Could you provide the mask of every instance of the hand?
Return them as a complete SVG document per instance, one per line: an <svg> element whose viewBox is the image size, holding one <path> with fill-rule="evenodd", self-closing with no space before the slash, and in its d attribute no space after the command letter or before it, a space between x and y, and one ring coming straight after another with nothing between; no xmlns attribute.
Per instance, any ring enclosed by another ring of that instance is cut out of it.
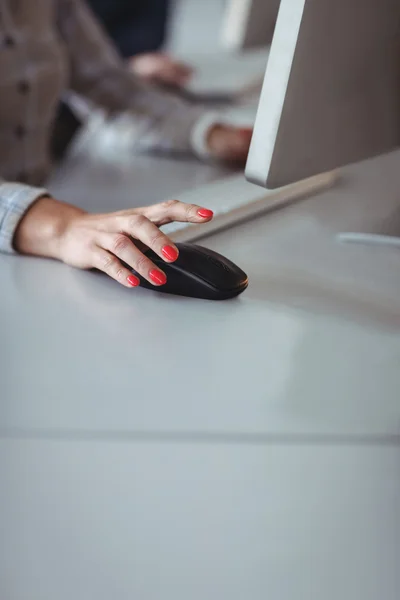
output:
<svg viewBox="0 0 400 600"><path fill-rule="evenodd" d="M246 161L249 150L253 129L249 127L247 128L239 128L231 126L221 125L216 125L209 129L207 144L212 157L227 162L238 163L242 164Z"/></svg>
<svg viewBox="0 0 400 600"><path fill-rule="evenodd" d="M179 61L173 59L167 55L160 53L149 53L147 54L141 54L130 59L130 64L133 71L136 75L150 82L174 86L183 87L189 80L193 73L193 69L189 66Z"/></svg>
<svg viewBox="0 0 400 600"><path fill-rule="evenodd" d="M31 207L21 221L15 235L14 243L16 250L22 253L55 258L75 267L83 269L97 268L105 273L126 287L136 287L140 281L120 261L124 262L155 286L166 284L166 277L142 251L146 248L150 248L166 262L174 262L178 257L178 249L166 235L160 231L159 227L174 221L197 223L204 223L212 219L213 213L206 209L174 200L147 207L106 214L88 214L73 206L62 203L51 198L42 198Z"/></svg>

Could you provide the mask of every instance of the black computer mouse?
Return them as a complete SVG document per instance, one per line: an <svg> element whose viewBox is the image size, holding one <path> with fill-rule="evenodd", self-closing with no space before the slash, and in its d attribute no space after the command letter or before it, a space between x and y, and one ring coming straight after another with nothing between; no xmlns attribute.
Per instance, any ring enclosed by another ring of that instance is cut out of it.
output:
<svg viewBox="0 0 400 600"><path fill-rule="evenodd" d="M161 258L150 250L145 253L167 276L167 284L160 286L154 286L132 269L132 273L139 278L142 287L163 293L212 300L224 300L239 296L248 286L248 277L239 267L223 256L213 251L198 245L179 243L175 245L179 250L179 258L173 263L167 263Z"/></svg>

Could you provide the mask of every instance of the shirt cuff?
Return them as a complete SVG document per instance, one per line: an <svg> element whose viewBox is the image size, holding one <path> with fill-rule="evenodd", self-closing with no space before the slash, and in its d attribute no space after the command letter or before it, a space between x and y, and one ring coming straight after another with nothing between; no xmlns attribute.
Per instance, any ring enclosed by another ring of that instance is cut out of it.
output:
<svg viewBox="0 0 400 600"><path fill-rule="evenodd" d="M22 218L33 203L42 197L49 195L46 189L42 188L33 187L17 183L5 182L0 185L0 252L12 254L16 253L13 244L14 236L17 228Z"/></svg>
<svg viewBox="0 0 400 600"><path fill-rule="evenodd" d="M211 154L207 142L208 135L210 128L218 124L222 124L224 121L221 114L217 112L211 112L211 111L203 114L195 123L191 131L191 146L197 157L204 159L211 159Z"/></svg>

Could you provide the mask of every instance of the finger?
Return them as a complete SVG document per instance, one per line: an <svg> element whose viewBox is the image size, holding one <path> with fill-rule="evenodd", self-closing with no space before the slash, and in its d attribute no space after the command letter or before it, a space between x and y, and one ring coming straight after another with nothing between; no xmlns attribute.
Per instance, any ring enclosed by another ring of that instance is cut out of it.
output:
<svg viewBox="0 0 400 600"><path fill-rule="evenodd" d="M151 221L146 216L136 214L134 215L122 217L119 228L135 239L149 248L159 256L166 262L170 263L176 261L179 255L178 249L168 236L164 233ZM114 234L114 247L113 251L125 261L129 256L133 257L131 250L132 244L136 254L137 249L125 235L125 240L119 239L122 234Z"/></svg>
<svg viewBox="0 0 400 600"><path fill-rule="evenodd" d="M128 269L123 266L116 256L113 255L102 248L96 247L93 254L93 267L105 273L119 283L128 288L137 287L140 283L139 279L132 274Z"/></svg>
<svg viewBox="0 0 400 600"><path fill-rule="evenodd" d="M164 55L162 63L160 61L160 66L173 69L174 71L183 75L189 75L193 74L194 70L191 66L184 62Z"/></svg>
<svg viewBox="0 0 400 600"><path fill-rule="evenodd" d="M180 63L180 67L182 74L183 74L187 77L190 77L194 75L195 69L192 67L186 64L182 63Z"/></svg>
<svg viewBox="0 0 400 600"><path fill-rule="evenodd" d="M139 214L144 215L148 219L159 226L165 225L172 222L204 223L210 221L213 217L213 212L210 210L198 205L184 203L177 200L168 200L168 201L148 207L141 208L134 210Z"/></svg>
<svg viewBox="0 0 400 600"><path fill-rule="evenodd" d="M230 129L225 132L221 138L221 151L227 158L236 159L241 159L246 157L248 152L251 140L251 133L245 130Z"/></svg>
<svg viewBox="0 0 400 600"><path fill-rule="evenodd" d="M103 233L98 236L97 243L99 245L113 256L121 260L152 284L157 286L165 284L167 279L165 273L158 268L144 253L139 250L128 236L122 233ZM131 232L132 237L136 237L142 241L140 230L135 233ZM132 217L125 217L125 225L124 229L128 229L128 224ZM148 246L148 242L143 242ZM153 226L158 232L157 227Z"/></svg>
<svg viewBox="0 0 400 600"><path fill-rule="evenodd" d="M163 83L168 86L180 86L184 83L183 82L182 78L174 72L163 72L158 78L161 83Z"/></svg>
<svg viewBox="0 0 400 600"><path fill-rule="evenodd" d="M169 65L169 67L160 70L159 76L161 80L168 84L173 85L182 85L188 80L188 76L184 73L175 65Z"/></svg>
<svg viewBox="0 0 400 600"><path fill-rule="evenodd" d="M253 130L250 126L246 128L242 128L234 129L233 134L236 138L237 147L240 152L248 153L251 142Z"/></svg>
<svg viewBox="0 0 400 600"><path fill-rule="evenodd" d="M193 69L189 66L183 63L179 63L177 62L175 63L174 64L174 69L177 77L186 81L187 80L193 75Z"/></svg>

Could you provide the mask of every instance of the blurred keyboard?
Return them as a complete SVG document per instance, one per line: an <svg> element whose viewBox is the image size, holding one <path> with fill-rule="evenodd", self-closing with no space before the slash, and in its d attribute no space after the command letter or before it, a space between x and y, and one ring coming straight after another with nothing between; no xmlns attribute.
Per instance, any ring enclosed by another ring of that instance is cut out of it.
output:
<svg viewBox="0 0 400 600"><path fill-rule="evenodd" d="M265 70L269 54L269 48L262 48L255 50L247 51L236 54L226 53L195 55L182 57L184 61L194 66L195 70L194 76L187 85L187 92L194 95L205 96L227 96L239 98L253 90L260 90L264 78Z"/></svg>
<svg viewBox="0 0 400 600"><path fill-rule="evenodd" d="M193 241L222 229L228 228L245 221L272 211L282 208L332 186L338 180L335 172L325 173L297 183L274 190L266 190L246 181L243 174L234 176L181 193L176 197L185 202L197 204L214 211L214 218L210 223L202 224L172 223L162 228L175 242Z"/></svg>

